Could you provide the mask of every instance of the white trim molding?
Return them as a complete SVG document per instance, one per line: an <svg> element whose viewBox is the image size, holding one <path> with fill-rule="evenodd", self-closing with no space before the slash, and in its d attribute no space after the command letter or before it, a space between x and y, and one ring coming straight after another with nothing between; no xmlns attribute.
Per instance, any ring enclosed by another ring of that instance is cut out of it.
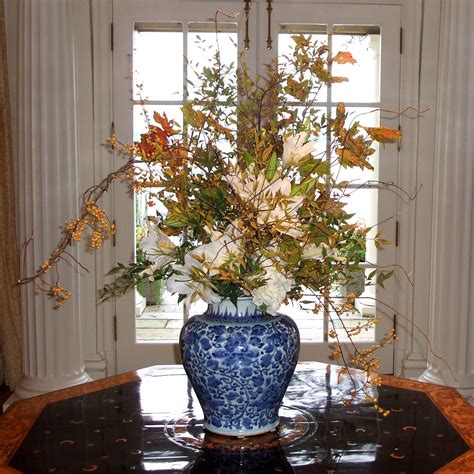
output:
<svg viewBox="0 0 474 474"><path fill-rule="evenodd" d="M431 234L432 201L434 162L434 140L435 136L440 0L431 0L429 6L422 0L403 2L404 41L402 68L402 110L411 107L402 119L403 140L401 145L400 186L416 199L411 202L405 198L401 201L399 210L400 232L400 245L397 262L411 275L413 287L409 285L403 275L399 273L400 288L397 294L397 309L399 313L397 320L397 331L400 341L396 346L395 359L395 374L407 377L418 377L426 367L428 348L428 311L430 294Z"/></svg>

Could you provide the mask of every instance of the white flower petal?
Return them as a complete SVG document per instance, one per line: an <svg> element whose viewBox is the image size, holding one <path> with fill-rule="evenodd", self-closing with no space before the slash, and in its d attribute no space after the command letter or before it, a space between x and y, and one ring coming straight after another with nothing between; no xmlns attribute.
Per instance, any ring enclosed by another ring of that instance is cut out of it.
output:
<svg viewBox="0 0 474 474"><path fill-rule="evenodd" d="M300 160L312 152L314 148L314 142L310 142L304 143L308 138L308 134L305 132L301 132L296 135L287 137L284 141L283 148L282 162L283 168L287 168L292 165L298 164Z"/></svg>
<svg viewBox="0 0 474 474"><path fill-rule="evenodd" d="M285 277L285 276L276 270L274 266L266 267L263 277L267 280L264 285L251 291L254 304L258 307L265 305L266 311L270 314L276 314L281 306L285 298L287 293L293 285L294 281Z"/></svg>
<svg viewBox="0 0 474 474"><path fill-rule="evenodd" d="M147 225L147 234L141 241L139 247L141 251L145 254L146 258L154 264L155 269L160 268L170 263L174 260L176 251L176 246L167 235L163 233L157 224L152 224L148 222Z"/></svg>

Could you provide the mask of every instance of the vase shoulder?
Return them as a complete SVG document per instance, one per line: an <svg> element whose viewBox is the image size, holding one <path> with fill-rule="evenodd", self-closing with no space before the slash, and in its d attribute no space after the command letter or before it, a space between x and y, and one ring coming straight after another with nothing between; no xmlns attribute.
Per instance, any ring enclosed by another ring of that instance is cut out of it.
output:
<svg viewBox="0 0 474 474"><path fill-rule="evenodd" d="M215 325L224 324L228 326L237 325L248 325L261 324L265 325L274 323L282 319L288 319L292 321L292 319L283 314L270 315L268 314L261 314L257 316L252 315L239 317L238 318L224 314L214 314L204 313L202 314L194 315L188 320L186 324L194 322L205 322L210 325Z"/></svg>
<svg viewBox="0 0 474 474"><path fill-rule="evenodd" d="M240 298L235 302L225 299L218 303L209 304L207 309L204 315L215 318L228 320L233 319L239 320L242 319L254 319L261 318L265 313L257 309L257 308L250 297L246 297L244 298Z"/></svg>

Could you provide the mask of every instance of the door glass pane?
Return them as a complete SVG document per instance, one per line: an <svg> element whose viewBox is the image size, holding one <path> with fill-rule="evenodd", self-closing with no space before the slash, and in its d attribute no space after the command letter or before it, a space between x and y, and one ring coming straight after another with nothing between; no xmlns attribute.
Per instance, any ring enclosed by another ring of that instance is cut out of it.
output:
<svg viewBox="0 0 474 474"><path fill-rule="evenodd" d="M352 184L361 184L366 183L371 180L377 180L379 175L379 144L375 142L372 146L375 151L369 158L369 163L373 166L374 170L364 169L357 167L351 168L347 167L345 168L338 163L334 161L334 156L331 161L333 174L338 181L348 181ZM380 124L380 114L379 110L373 107L346 107L347 119L345 123L345 127L349 127L355 122L359 122L362 126L371 127L378 127ZM331 110L332 116L335 116L335 107Z"/></svg>
<svg viewBox="0 0 474 474"><path fill-rule="evenodd" d="M345 191L346 197L342 199L347 203L345 208L348 213L354 215L349 222L357 224L363 227L371 227L377 225L378 215L378 198L379 190L375 188L370 189L363 187L359 188L350 188ZM377 254L373 239L378 229L375 227L367 234L366 247L366 252L365 261L375 265L377 262Z"/></svg>
<svg viewBox="0 0 474 474"><path fill-rule="evenodd" d="M300 333L300 337L302 341L320 342L324 342L324 325L325 323L323 310L314 311L314 307L317 302L316 298L310 294L305 294L302 299L304 301L312 301L312 304L297 304L296 302L292 302L282 305L280 311L284 314L290 315L297 325Z"/></svg>
<svg viewBox="0 0 474 474"><path fill-rule="evenodd" d="M183 36L181 23L164 23L156 24L136 23L133 39L134 47L133 51L134 99L167 100L183 100Z"/></svg>
<svg viewBox="0 0 474 474"><path fill-rule="evenodd" d="M288 64L288 60L292 55L294 51L295 42L291 39L293 35L303 34L313 41L317 41L321 44L328 44L327 25L315 24L279 24L278 45L278 57L279 66L287 72L290 73L295 73ZM316 95L314 100L325 102L327 97L327 89L324 84L318 91L313 91ZM288 100L294 100L294 98L288 96ZM307 75L302 77L307 80L308 76Z"/></svg>
<svg viewBox="0 0 474 474"><path fill-rule="evenodd" d="M380 102L380 68L381 42L380 27L376 26L346 25L336 25L333 27L332 44L333 56L340 51L349 51L357 62L353 65L333 63L332 75L347 77L349 82L335 83L332 88L332 98L334 102L342 101L347 102Z"/></svg>
<svg viewBox="0 0 474 474"><path fill-rule="evenodd" d="M220 52L219 59L221 64L226 72L226 78L230 79L235 76L235 70L237 62L237 23L226 23L220 24L216 33L214 23L202 23L194 22L189 24L189 30L187 43L188 73L188 95L190 99L196 97L196 90L200 82L198 76L206 68L208 68L215 64L215 56L218 50Z"/></svg>

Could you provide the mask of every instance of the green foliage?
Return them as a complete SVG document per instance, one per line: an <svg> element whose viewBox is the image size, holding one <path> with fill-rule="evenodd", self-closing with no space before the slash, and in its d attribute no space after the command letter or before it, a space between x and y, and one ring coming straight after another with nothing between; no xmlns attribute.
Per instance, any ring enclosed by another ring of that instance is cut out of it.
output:
<svg viewBox="0 0 474 474"><path fill-rule="evenodd" d="M118 296L127 292L136 287L141 295L145 297L145 286L149 280L150 275L144 275L143 272L149 268L150 264L139 252L137 257L137 261L127 265L119 263L106 274L114 277L114 282L107 284L99 291L99 300L104 301L114 296ZM161 270L154 272L153 277L157 283L162 288L157 288L157 295L161 292L161 298L164 287L163 281L169 276L169 269L165 271Z"/></svg>
<svg viewBox="0 0 474 474"><path fill-rule="evenodd" d="M340 52L331 59L328 47L302 35L293 37L295 47L287 59L287 67L269 66L265 77L253 78L243 61L238 68L223 64L218 53L211 67L205 67L197 76L195 97L183 105L184 128L156 113L155 122L133 147L135 155L150 165L149 172L138 166L134 178L134 190L147 192L151 182L155 191L149 195L167 208L166 217L155 226L157 252L147 253L147 259L114 268L120 276L103 290L102 297L107 298L141 284L149 275L143 271L152 269L154 279L165 279L172 275L179 275L181 279L170 279L169 285L192 302L198 297L212 299L213 293L235 301L240 296L262 294L279 285L286 290L278 295L299 298L297 289L304 287L324 295L341 276L360 269L360 264L365 258L367 229L351 223L352 216L345 209L345 197L350 194L347 182L338 182L334 167L372 169L369 159L374 152L373 141L390 138L388 129L363 127L359 122L350 122L343 103L337 104L335 116L328 117L313 105L322 85L343 82L344 78L331 76L331 62L354 63L351 54ZM379 272L375 281L382 286L391 272ZM387 243L378 234L374 241L377 249ZM317 153L312 149L318 141L325 151ZM170 236L180 237L180 242L168 240Z"/></svg>
<svg viewBox="0 0 474 474"><path fill-rule="evenodd" d="M147 300L147 304L150 304L150 299L152 302L152 304L159 306L163 301L163 296L165 289L165 285L162 279L150 281L149 279L145 280L141 280L137 285L136 288L139 294Z"/></svg>

